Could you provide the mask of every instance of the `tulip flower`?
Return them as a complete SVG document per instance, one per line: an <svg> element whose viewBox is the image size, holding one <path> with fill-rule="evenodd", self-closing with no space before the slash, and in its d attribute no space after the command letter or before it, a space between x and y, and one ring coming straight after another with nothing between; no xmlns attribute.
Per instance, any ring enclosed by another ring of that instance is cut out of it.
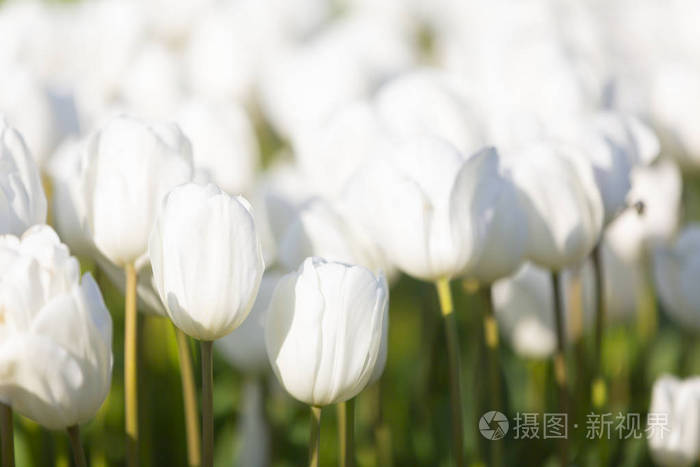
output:
<svg viewBox="0 0 700 467"><path fill-rule="evenodd" d="M663 376L655 382L653 387L647 423L648 443L652 457L657 464L666 467L677 467L694 465L700 454L700 441L698 435L700 431L700 378L691 378L683 380L670 376ZM652 417L658 422L651 426Z"/></svg>
<svg viewBox="0 0 700 467"><path fill-rule="evenodd" d="M44 223L46 219L47 205L38 170L21 135L2 117L0 117L0 161L2 165L0 172L0 187L2 194L0 201L0 233L8 233L20 236L29 226Z"/></svg>
<svg viewBox="0 0 700 467"><path fill-rule="evenodd" d="M186 102L176 114L175 119L192 143L194 164L197 169L206 172L210 181L218 185L225 191L231 194L247 193L252 188L255 174L259 164L260 152L251 120L243 107L232 103L221 105L201 99Z"/></svg>
<svg viewBox="0 0 700 467"><path fill-rule="evenodd" d="M363 390L371 380L380 355L385 322L388 318L388 287L383 275L377 276L364 267L332 262L316 257L306 259L299 269L282 278L276 288L270 303L265 326L265 339L270 363L281 385L295 398L311 406L312 414L312 426L310 444L310 465L318 466L318 438L322 406L348 401Z"/></svg>
<svg viewBox="0 0 700 467"><path fill-rule="evenodd" d="M112 322L99 290L89 273L80 278L79 264L49 226L41 225L29 229L21 238L9 235L0 238L0 259L4 273L0 288L0 337L0 400L21 414L50 429L69 429L73 441L77 440L78 424L85 422L94 416L106 398L111 384L112 360ZM85 465L81 450L76 452L76 462L81 466Z"/></svg>
<svg viewBox="0 0 700 467"><path fill-rule="evenodd" d="M249 204L243 197L232 197L213 184L205 186L189 183L174 189L166 196L149 240L149 250L156 288L173 323L187 334L201 341L203 381L202 397L203 429L203 466L213 465L212 362L212 342L235 330L245 319L250 311L256 297L264 269L261 247Z"/></svg>
<svg viewBox="0 0 700 467"><path fill-rule="evenodd" d="M125 386L128 465L137 465L138 457L137 350L137 319L136 310L137 264L143 264L148 244L148 238L163 197L173 187L191 179L193 169L190 143L175 124L148 122L124 116L111 119L102 129L91 135L84 153L82 183L85 210L84 228L99 251L111 261L125 269L126 279L125 324Z"/></svg>

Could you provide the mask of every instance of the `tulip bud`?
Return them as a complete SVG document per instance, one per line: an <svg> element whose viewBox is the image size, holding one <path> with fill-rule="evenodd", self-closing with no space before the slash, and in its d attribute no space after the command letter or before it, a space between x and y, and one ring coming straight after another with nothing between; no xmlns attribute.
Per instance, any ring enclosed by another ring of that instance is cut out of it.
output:
<svg viewBox="0 0 700 467"><path fill-rule="evenodd" d="M660 299L666 312L683 326L696 330L700 330L700 289L697 284L697 279L700 275L700 223L692 223L681 232L675 244L667 246L660 246L653 255L654 278Z"/></svg>
<svg viewBox="0 0 700 467"><path fill-rule="evenodd" d="M31 228L19 239L13 236L0 237L0 260L4 274L0 289L0 399L19 413L50 429L59 429L85 422L94 416L108 394L111 382L112 360L112 321L95 281L87 273L80 280L78 263L50 227L43 225Z"/></svg>
<svg viewBox="0 0 700 467"><path fill-rule="evenodd" d="M220 338L237 328L247 316L254 302L264 269L261 247L249 203L243 197L232 197L213 184L205 186L189 183L174 189L166 196L149 240L149 251L156 288L173 323L187 334L199 340L212 341Z"/></svg>
<svg viewBox="0 0 700 467"><path fill-rule="evenodd" d="M85 213L85 227L99 250L110 260L121 267L135 262L146 252L149 234L163 198L172 187L191 180L193 169L190 143L175 124L151 123L123 116L110 120L104 128L92 135L86 148L82 183L86 206Z"/></svg>
<svg viewBox="0 0 700 467"><path fill-rule="evenodd" d="M35 224L40 224L46 221L47 204L38 170L20 134L8 124L4 118L0 117L0 232L20 235L29 227Z"/></svg>
<svg viewBox="0 0 700 467"><path fill-rule="evenodd" d="M649 412L649 417L655 417L659 423L654 428L647 424L648 442L652 457L659 465L672 467L693 465L697 460L700 453L700 378L693 378L681 380L671 376L663 376L655 382L653 387Z"/></svg>
<svg viewBox="0 0 700 467"><path fill-rule="evenodd" d="M524 195L526 213L528 218L529 240L529 256L532 261L549 269L557 270L579 262L589 254L600 239L604 212L601 197L595 182L591 166L575 153L575 149L568 146L546 143L540 143L526 147L511 159L514 181Z"/></svg>
<svg viewBox="0 0 700 467"><path fill-rule="evenodd" d="M313 406L323 406L345 401L355 396L365 388L370 381L380 356L384 322L388 317L388 287L383 275L376 276L364 267L331 262L317 258L307 258L297 271L285 276L277 286L273 295L266 320L265 333L268 356L276 376L284 388L296 399Z"/></svg>
<svg viewBox="0 0 700 467"><path fill-rule="evenodd" d="M353 177L343 195L343 199L351 212L351 216L363 225L386 254L390 262L406 273L420 279L432 281L445 277L452 277L462 272L479 252L476 226L470 222L460 222L458 216L471 212L472 208L469 204L474 197L467 196L468 188L459 185L478 178L485 165L478 159L465 162L462 156L451 144L434 137L418 137L390 143L379 149L382 155L375 158ZM469 176L458 176L464 164L468 164Z"/></svg>

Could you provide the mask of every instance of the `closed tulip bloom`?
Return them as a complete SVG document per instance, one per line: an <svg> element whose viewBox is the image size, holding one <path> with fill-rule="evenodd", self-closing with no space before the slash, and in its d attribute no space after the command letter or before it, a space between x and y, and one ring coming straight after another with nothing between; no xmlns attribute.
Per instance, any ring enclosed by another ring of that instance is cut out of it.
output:
<svg viewBox="0 0 700 467"><path fill-rule="evenodd" d="M0 287L0 399L19 413L50 429L61 429L85 422L94 416L107 396L111 382L112 360L112 322L96 283L88 273L81 278L79 264L50 227L42 225L31 228L20 238L8 235L0 238L0 261L5 272Z"/></svg>
<svg viewBox="0 0 700 467"><path fill-rule="evenodd" d="M317 257L307 259L298 270L287 275L280 281L273 295L268 312L265 331L267 351L273 369L282 386L295 398L312 406L320 407L345 401L355 396L367 386L379 359L384 323L388 315L388 288L383 275L377 276L364 267L326 261Z"/></svg>
<svg viewBox="0 0 700 467"><path fill-rule="evenodd" d="M600 238L603 222L604 211L601 197L595 182L591 166L575 153L576 148L557 144L542 142L524 148L511 158L513 175L516 184L523 194L528 221L529 237L528 255L531 260L541 266L554 270L558 270L581 261L590 253Z"/></svg>
<svg viewBox="0 0 700 467"><path fill-rule="evenodd" d="M700 275L700 223L693 223L682 230L674 244L660 247L655 251L653 258L654 272L654 278L660 299L665 311L682 326L696 330L700 330L700 289L697 284L697 279Z"/></svg>
<svg viewBox="0 0 700 467"><path fill-rule="evenodd" d="M230 364L243 372L251 374L261 374L270 368L266 350L264 329L267 311L270 302L276 286L285 273L275 270L268 270L263 275L258 293L249 315L239 327L216 342L215 346Z"/></svg>
<svg viewBox="0 0 700 467"><path fill-rule="evenodd" d="M47 204L37 167L31 157L22 137L16 130L9 126L6 120L0 115L0 232L20 235L29 227L36 224L44 223L46 219Z"/></svg>
<svg viewBox="0 0 700 467"><path fill-rule="evenodd" d="M187 334L202 341L212 341L220 338L237 328L247 316L255 300L264 269L261 248L250 206L244 198L230 196L213 184L205 186L189 183L173 189L166 197L149 241L149 253L157 290L173 323Z"/></svg>
<svg viewBox="0 0 700 467"><path fill-rule="evenodd" d="M649 412L649 416L656 416L665 423L657 428L649 429L648 442L652 457L657 464L666 467L677 467L694 465L700 454L700 378L692 378L681 380L671 376L663 376L655 382L653 387Z"/></svg>
<svg viewBox="0 0 700 467"><path fill-rule="evenodd" d="M343 197L352 213L352 217L363 225L387 255L390 262L409 275L427 281L453 277L464 270L478 252L476 226L469 221L461 222L459 216L468 215L472 208L469 204L473 197L468 195L470 183L478 178L485 165L481 158L466 162L460 153L446 141L433 137L418 137L393 142L380 150L380 155L371 161L353 177ZM457 177L461 170L465 170L468 174Z"/></svg>
<svg viewBox="0 0 700 467"><path fill-rule="evenodd" d="M161 202L170 189L191 179L193 170L190 143L177 126L173 124L141 121L130 117L120 116L109 121L103 128L92 135L85 152L84 171L82 181L85 200L85 226L96 246L106 257L119 266L124 266L135 262L146 253L148 238Z"/></svg>
<svg viewBox="0 0 700 467"><path fill-rule="evenodd" d="M471 225L477 226L477 237L481 246L474 263L466 268L465 276L477 280L481 283L489 284L498 279L514 273L522 263L527 252L528 239L527 218L522 195L516 187L508 171L503 165L500 157L494 148L488 148L472 157L458 175L457 188L452 194L454 207L461 205L465 207L456 212L458 220L466 230ZM473 170L475 165L480 165L480 170Z"/></svg>

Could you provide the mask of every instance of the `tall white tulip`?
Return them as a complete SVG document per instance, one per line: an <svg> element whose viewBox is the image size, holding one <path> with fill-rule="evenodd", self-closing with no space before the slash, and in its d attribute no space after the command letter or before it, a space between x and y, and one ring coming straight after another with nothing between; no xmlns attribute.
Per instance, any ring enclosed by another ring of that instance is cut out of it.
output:
<svg viewBox="0 0 700 467"><path fill-rule="evenodd" d="M271 299L265 326L265 337L269 359L274 371L283 387L295 398L309 405L319 407L348 400L363 390L369 382L380 353L384 321L388 319L388 288L383 275L377 276L364 267L324 261L321 257L309 258L295 271L281 279Z"/></svg>
<svg viewBox="0 0 700 467"><path fill-rule="evenodd" d="M677 467L694 465L700 454L700 378L692 378L681 380L672 376L663 376L654 383L649 411L649 417L655 417L659 423L654 427L647 426L648 434L647 438L652 457L659 465L666 467Z"/></svg>
<svg viewBox="0 0 700 467"><path fill-rule="evenodd" d="M15 129L10 126L4 118L0 116L0 232L21 235L28 227L46 222L47 203L36 164L31 157L22 137Z"/></svg>
<svg viewBox="0 0 700 467"><path fill-rule="evenodd" d="M50 227L42 225L31 228L20 238L8 235L0 238L0 259L4 273L0 288L0 393L0 400L22 414L50 429L62 429L86 422L95 415L109 392L112 368L112 322L97 285L89 273L80 278L80 265Z"/></svg>
<svg viewBox="0 0 700 467"><path fill-rule="evenodd" d="M206 186L190 183L174 188L166 197L149 241L149 251L156 287L172 321L187 334L199 340L212 341L220 338L237 328L247 316L255 300L264 268L260 244L250 206L244 198L230 196L212 183Z"/></svg>
<svg viewBox="0 0 700 467"><path fill-rule="evenodd" d="M85 225L97 248L114 263L121 266L132 264L146 252L149 235L162 200L170 189L191 179L193 171L192 152L189 141L175 124L144 121L121 115L109 121L103 128L92 135L85 152L83 186L85 201Z"/></svg>
<svg viewBox="0 0 700 467"><path fill-rule="evenodd" d="M555 143L542 142L525 147L510 159L515 183L524 195L529 229L529 256L532 261L549 269L558 270L580 261L590 253L599 240L602 228L604 211L601 196L595 183L592 167L576 154L577 148Z"/></svg>
<svg viewBox="0 0 700 467"><path fill-rule="evenodd" d="M388 287L383 274L376 275L362 266L353 266L313 257L305 260L298 270L283 277L277 286L270 303L265 326L265 340L271 365L282 386L295 398L311 406L312 419L310 443L310 465L318 465L321 408L326 405L345 402L359 394L376 375L375 370L378 364L383 368L385 357L382 348L385 342L388 322Z"/></svg>

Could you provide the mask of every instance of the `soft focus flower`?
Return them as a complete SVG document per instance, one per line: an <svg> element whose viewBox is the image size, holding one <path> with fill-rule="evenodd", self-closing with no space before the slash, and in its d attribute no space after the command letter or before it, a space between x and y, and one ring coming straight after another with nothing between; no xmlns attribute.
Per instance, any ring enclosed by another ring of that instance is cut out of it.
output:
<svg viewBox="0 0 700 467"><path fill-rule="evenodd" d="M47 204L37 167L31 157L22 137L16 130L9 126L6 120L0 115L0 232L20 235L29 227L35 224L45 223L46 218Z"/></svg>
<svg viewBox="0 0 700 467"><path fill-rule="evenodd" d="M343 197L353 218L365 227L386 254L390 262L409 275L431 281L444 277L452 277L464 270L478 252L479 246L476 237L476 226L469 221L461 222L461 216L469 216L477 207L470 204L477 198L469 195L473 182L478 179L487 166L483 162L487 154L465 161L460 153L450 144L440 139L426 136L394 141L380 148L377 156L353 177ZM459 176L461 170L466 172Z"/></svg>
<svg viewBox="0 0 700 467"><path fill-rule="evenodd" d="M364 230L345 215L338 204L331 203L320 198L313 198L299 209L294 220L290 223L280 239L278 257L280 264L289 270L295 270L309 256L319 256L328 260L363 266L375 272L391 273L391 267L381 249Z"/></svg>
<svg viewBox="0 0 700 467"><path fill-rule="evenodd" d="M467 267L465 274L468 278L487 284L513 273L522 263L527 252L528 240L527 220L524 202L509 173L495 149L489 148L474 156L461 170L452 195L456 217L464 229L476 228L480 246L475 262ZM472 168L477 164L481 165L479 171Z"/></svg>
<svg viewBox="0 0 700 467"><path fill-rule="evenodd" d="M700 288L697 283L697 279L700 275L700 223L693 223L683 229L674 244L667 246L659 246L653 255L654 275L657 290L665 311L682 326L696 330L700 330Z"/></svg>
<svg viewBox="0 0 700 467"><path fill-rule="evenodd" d="M379 90L375 99L378 114L389 130L403 137L424 134L437 136L448 141L464 154L471 154L485 145L483 130L480 123L478 109L460 92L451 76L432 69L418 69L392 80Z"/></svg>
<svg viewBox="0 0 700 467"><path fill-rule="evenodd" d="M659 465L666 467L676 467L693 465L700 454L700 378L691 378L683 380L670 376L663 376L654 383L649 411L649 417L656 417L664 423L658 428L648 430L648 443L652 457Z"/></svg>
<svg viewBox="0 0 700 467"><path fill-rule="evenodd" d="M253 374L258 374L262 373L270 368L266 350L264 329L267 311L270 302L276 286L285 273L275 270L267 270L263 275L255 302L246 320L235 330L216 341L215 346L231 365L246 373Z"/></svg>
<svg viewBox="0 0 700 467"><path fill-rule="evenodd" d="M172 321L187 334L199 340L210 341L218 339L234 330L243 322L253 305L264 269L261 248L250 206L244 198L230 196L214 185L203 186L191 183L176 188L167 195L149 240L149 251L156 287Z"/></svg>
<svg viewBox="0 0 700 467"><path fill-rule="evenodd" d="M94 416L107 396L111 382L112 360L112 322L97 285L88 273L81 278L79 265L49 226L42 225L31 228L20 239L9 235L0 238L0 259L4 273L0 288L0 399L19 413L50 429L59 429L85 422Z"/></svg>
<svg viewBox="0 0 700 467"><path fill-rule="evenodd" d="M543 142L526 147L509 159L515 183L524 195L529 231L529 259L546 268L557 270L580 261L590 253L598 241L601 233L604 212L600 194L595 183L592 168L576 152L575 147Z"/></svg>
<svg viewBox="0 0 700 467"><path fill-rule="evenodd" d="M346 401L361 392L369 382L380 356L384 322L388 317L388 288L383 275L376 276L364 267L328 262L320 258L308 258L298 270L287 275L280 281L273 295L268 312L265 332L268 355L275 374L282 385L294 398L313 406L322 406Z"/></svg>
<svg viewBox="0 0 700 467"><path fill-rule="evenodd" d="M496 317L503 332L516 352L524 357L537 358L549 358L556 350L556 336L551 273L530 263L525 263L513 276L496 281L492 288L492 299ZM589 262L580 270L564 270L560 279L562 304L564 312L565 334L567 339L574 340L581 337L584 328L588 326L592 320L595 304L595 292L593 271Z"/></svg>
<svg viewBox="0 0 700 467"><path fill-rule="evenodd" d="M85 200L85 227L98 249L115 264L122 266L135 262L146 252L149 235L162 200L170 189L191 179L193 169L190 143L175 124L148 122L123 116L110 120L106 126L91 136L85 152L84 173L82 181Z"/></svg>
<svg viewBox="0 0 700 467"><path fill-rule="evenodd" d="M265 467L269 465L270 449L270 439L269 428L265 416L265 409L264 388L260 380L246 380L244 384L241 404L242 412L236 431L235 465L239 465L251 467ZM264 339L262 339L264 347Z"/></svg>
<svg viewBox="0 0 700 467"><path fill-rule="evenodd" d="M260 161L260 151L252 123L243 107L232 103L221 105L201 99L186 102L176 114L175 119L192 143L194 164L197 170L204 171L211 182L216 184L229 194L246 193L252 188L256 171Z"/></svg>

